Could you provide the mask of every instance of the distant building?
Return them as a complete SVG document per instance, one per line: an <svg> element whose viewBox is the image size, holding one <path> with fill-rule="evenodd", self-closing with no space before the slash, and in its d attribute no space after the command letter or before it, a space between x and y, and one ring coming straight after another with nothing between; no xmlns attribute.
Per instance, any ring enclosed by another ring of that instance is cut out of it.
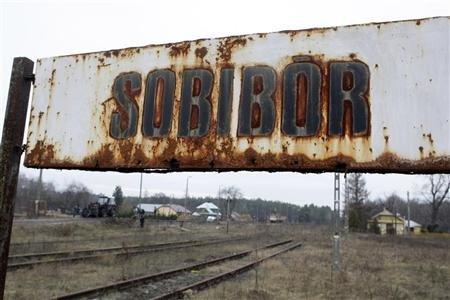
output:
<svg viewBox="0 0 450 300"><path fill-rule="evenodd" d="M269 217L269 222L272 223L282 223L287 221L287 217L285 216L283 216L279 214L271 214Z"/></svg>
<svg viewBox="0 0 450 300"><path fill-rule="evenodd" d="M411 233L416 234L420 234L422 231L422 225L412 220L410 220L409 225L409 229L408 226L408 222L406 219L405 224L406 231L407 230Z"/></svg>
<svg viewBox="0 0 450 300"><path fill-rule="evenodd" d="M248 214L240 214L236 212L232 212L230 216L231 220L238 222L251 222L253 221L252 217Z"/></svg>
<svg viewBox="0 0 450 300"><path fill-rule="evenodd" d="M163 205L161 204L149 204L141 203L136 206L139 210L140 209L144 210L145 214L146 215L151 216L155 215L156 210Z"/></svg>
<svg viewBox="0 0 450 300"><path fill-rule="evenodd" d="M394 216L394 214L384 208L383 211L379 212L370 218L367 225L369 230L377 232L382 235L389 234L395 234L400 235L404 234L405 224L405 220L399 216ZM375 229L377 225L379 229Z"/></svg>
<svg viewBox="0 0 450 300"><path fill-rule="evenodd" d="M177 216L191 214L191 212L183 206L175 204L169 204L165 205L162 205L156 209L155 214L158 216L169 217L173 216Z"/></svg>
<svg viewBox="0 0 450 300"><path fill-rule="evenodd" d="M202 216L211 220L214 220L221 217L221 214L219 208L214 204L210 202L204 202L204 203L198 206L197 205L195 212L191 215L196 216Z"/></svg>

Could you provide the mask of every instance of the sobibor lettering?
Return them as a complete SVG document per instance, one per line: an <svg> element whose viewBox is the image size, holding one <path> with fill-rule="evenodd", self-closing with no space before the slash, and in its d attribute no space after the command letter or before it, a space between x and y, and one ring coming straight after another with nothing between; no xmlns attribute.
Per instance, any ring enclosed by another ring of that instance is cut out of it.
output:
<svg viewBox="0 0 450 300"><path fill-rule="evenodd" d="M327 135L332 136L341 136L345 134L345 125L352 136L362 136L370 134L370 111L368 97L370 75L368 66L360 61L329 61L326 72L317 64L311 61L302 61L288 64L280 75L273 68L269 66L249 66L239 69L226 67L220 70L218 99L211 99L214 87L214 75L210 70L201 68L184 70L181 74L181 87L176 87L176 73L169 69L151 70L146 77L142 115L142 135L147 138L158 138L168 136L175 120L174 105L176 88L181 88L177 137L194 138L207 135L211 130L213 106L217 103L217 118L216 135L221 136L256 137L269 135L275 130L277 105L281 105L281 134L300 138L318 135L323 116L327 117ZM141 92L142 81L141 74L134 72L119 74L113 82L113 95L118 108L111 116L110 125L110 136L116 139L126 139L137 135L139 109L136 98ZM240 99L233 99L235 72L241 72ZM236 115L238 119L236 132L231 132L232 115ZM239 101L238 112L233 114L232 107L233 101ZM277 91L277 80L281 80L281 91ZM281 99L276 99L276 95L280 95Z"/></svg>

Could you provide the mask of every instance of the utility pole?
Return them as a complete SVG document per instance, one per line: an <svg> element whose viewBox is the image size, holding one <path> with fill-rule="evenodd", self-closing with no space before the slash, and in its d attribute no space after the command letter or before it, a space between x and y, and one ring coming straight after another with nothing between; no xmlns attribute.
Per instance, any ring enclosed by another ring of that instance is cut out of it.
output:
<svg viewBox="0 0 450 300"><path fill-rule="evenodd" d="M393 198L393 202L394 218L394 235L397 235L397 211L395 198Z"/></svg>
<svg viewBox="0 0 450 300"><path fill-rule="evenodd" d="M410 204L409 191L407 191L407 235L410 235Z"/></svg>
<svg viewBox="0 0 450 300"><path fill-rule="evenodd" d="M219 184L219 206L222 206L222 202L221 198L222 198L221 186ZM218 225L219 223L219 214L216 214L216 221Z"/></svg>
<svg viewBox="0 0 450 300"><path fill-rule="evenodd" d="M346 236L349 232L349 198L350 194L348 178L347 177L347 173L345 173L344 176L345 185L344 186L344 208L343 212L344 224L344 233Z"/></svg>
<svg viewBox="0 0 450 300"><path fill-rule="evenodd" d="M36 200L41 200L42 185L42 181L43 169L40 169L39 171L39 175L37 191L37 195Z"/></svg>
<svg viewBox="0 0 450 300"><path fill-rule="evenodd" d="M139 196L139 200L141 200L142 196L142 186L143 178L143 174L141 171L140 176L140 185Z"/></svg>
<svg viewBox="0 0 450 300"><path fill-rule="evenodd" d="M340 272L340 174L335 172L334 177L334 229L333 242L332 265L332 272Z"/></svg>
<svg viewBox="0 0 450 300"><path fill-rule="evenodd" d="M185 208L188 209L187 204L188 194L189 184L189 180L191 177L192 176L188 176L186 180L185 198L184 205Z"/></svg>
<svg viewBox="0 0 450 300"><path fill-rule="evenodd" d="M228 196L227 199L227 216L226 223L227 221L226 226L226 232L228 235L229 231L229 226L230 210L230 200L231 200Z"/></svg>

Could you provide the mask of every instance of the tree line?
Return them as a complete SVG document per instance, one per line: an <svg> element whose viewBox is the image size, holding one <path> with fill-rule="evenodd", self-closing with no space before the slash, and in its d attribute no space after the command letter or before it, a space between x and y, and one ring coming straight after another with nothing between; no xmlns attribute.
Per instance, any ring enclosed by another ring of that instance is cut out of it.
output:
<svg viewBox="0 0 450 300"><path fill-rule="evenodd" d="M159 204L176 204L184 206L191 211L195 211L195 208L205 202L211 202L218 206L224 216L227 209L227 199L230 199L230 213L235 212L242 214L250 215L254 221L264 222L268 220L271 214L276 214L287 217L287 222L296 223L329 224L332 214L330 207L326 206L317 206L312 204L301 206L279 201L265 200L260 198L252 199L245 199L240 192L235 194L233 190L234 197L227 192L222 192L216 197L199 197L177 198L171 197L162 193L158 193L150 196L146 196L140 199L137 197L125 197L124 203L128 203L134 206L140 203ZM237 189L234 187L228 187L225 189Z"/></svg>
<svg viewBox="0 0 450 300"><path fill-rule="evenodd" d="M40 198L46 201L48 210L59 210L62 212L70 212L76 206L81 207L85 207L90 201L94 201L97 196L88 189L87 187L80 183L74 182L70 184L65 188L61 190L57 190L55 186L52 182L42 182L42 186L40 190ZM40 199L35 199L39 193L39 183L37 179L20 174L17 186L15 209L16 212L28 212L31 208L32 202Z"/></svg>
<svg viewBox="0 0 450 300"><path fill-rule="evenodd" d="M112 195L117 205L125 204L129 207L133 207L140 203L165 204L176 204L184 206L194 212L196 207L205 202L211 202L218 206L224 215L226 211L226 200L230 199L230 213L235 212L250 215L253 220L263 222L267 220L271 214L278 214L287 217L288 222L297 222L319 224L327 224L330 222L332 213L328 206L317 206L312 204L301 206L296 205L279 201L271 201L258 198L256 199L246 199L240 190L232 186L223 188L219 194L215 197L200 197L176 198L160 193L152 195L145 195L141 198L130 196L124 196L121 186L116 186L113 191ZM62 190L58 190L52 182L43 182L40 194L42 199L46 201L48 210L58 210L64 213L71 213L74 207L86 207L90 202L94 201L98 196L91 191L84 185L76 182L72 183ZM20 174L18 183L15 210L17 212L25 212L29 210L38 193L39 184L37 179Z"/></svg>
<svg viewBox="0 0 450 300"><path fill-rule="evenodd" d="M230 199L230 213L234 211L240 214L248 214L254 219L262 222L267 220L272 213L286 216L289 222L296 222L318 224L329 224L332 216L332 210L327 206L317 206L313 204L301 206L284 202L259 199L248 199L244 198L241 191L233 186L222 188L219 194L214 197L202 197L176 198L160 193L149 196L145 194L141 199L137 197L125 196L120 186L116 186L113 191L113 195L118 205L125 203L131 207L141 203L166 204L179 204L194 212L196 207L204 202L212 202L220 208L224 215L226 211L227 199ZM448 199L450 195L450 176L439 174L426 176L425 182L420 192L410 199L409 203L411 219L421 224L430 231L450 231L450 203ZM408 205L407 200L403 197L394 193L385 197L370 199L370 194L367 188L364 175L359 173L348 174L348 189L349 201L348 206L349 226L353 231L367 231L367 222L369 218L385 208L395 214L406 217ZM99 197L82 184L75 182L62 189L57 189L52 182L43 182L40 195L47 203L47 209L70 213L75 206L84 207ZM37 178L31 178L21 174L19 178L15 208L16 212L25 212L29 210L38 193L39 184Z"/></svg>

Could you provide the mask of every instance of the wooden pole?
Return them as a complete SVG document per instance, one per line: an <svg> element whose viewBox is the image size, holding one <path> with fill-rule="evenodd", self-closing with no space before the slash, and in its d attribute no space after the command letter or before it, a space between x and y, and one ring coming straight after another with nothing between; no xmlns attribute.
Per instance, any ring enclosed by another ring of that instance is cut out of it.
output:
<svg viewBox="0 0 450 300"><path fill-rule="evenodd" d="M14 58L13 63L6 109L5 114L0 154L0 299L3 299L4 293L6 276L10 241L14 209L14 202L16 191L20 165L20 160L23 149L22 145L23 141L31 83L33 79L33 71L34 63L30 59L23 57Z"/></svg>

